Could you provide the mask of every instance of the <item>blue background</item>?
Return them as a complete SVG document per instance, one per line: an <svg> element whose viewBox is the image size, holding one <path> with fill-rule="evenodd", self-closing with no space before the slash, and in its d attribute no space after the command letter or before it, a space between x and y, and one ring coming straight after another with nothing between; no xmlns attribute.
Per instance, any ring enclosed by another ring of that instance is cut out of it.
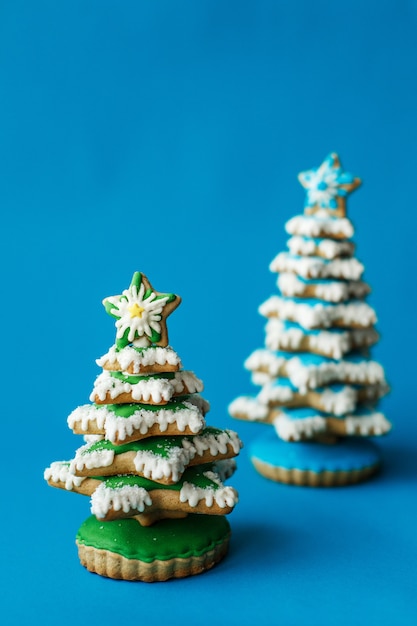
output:
<svg viewBox="0 0 417 626"><path fill-rule="evenodd" d="M1 622L10 626L40 618L43 625L141 623L162 613L164 622L203 624L416 624L416 584L416 413L415 408L416 294L415 285L417 97L416 1L251 0L247 1L38 1L0 2L0 175L3 345L2 372L3 469ZM98 369L94 361L114 342L114 327L100 300L126 288L135 269L145 272L157 290L178 292L184 302L169 319L170 341L185 365L205 381L205 397L211 401L210 424L237 429L246 444L232 484L238 488L241 500L230 518L234 534L228 559L204 576L154 585L115 582L89 574L79 564L74 544L75 531L89 512L88 499L47 488L41 476L51 461L71 457L81 441L68 430L65 417L78 405L87 402ZM275 278L268 270L269 261L286 246L285 221L302 210L304 194L296 173L318 165L330 151L338 151L345 169L363 178L364 185L350 197L349 214L356 227L357 256L365 265L382 339L373 353L384 365L393 389L383 408L395 427L380 444L385 458L384 472L370 483L342 489L312 490L273 484L254 473L246 451L263 426L231 421L226 410L231 399L253 390L242 361L264 342L264 321L256 310L275 289Z"/></svg>

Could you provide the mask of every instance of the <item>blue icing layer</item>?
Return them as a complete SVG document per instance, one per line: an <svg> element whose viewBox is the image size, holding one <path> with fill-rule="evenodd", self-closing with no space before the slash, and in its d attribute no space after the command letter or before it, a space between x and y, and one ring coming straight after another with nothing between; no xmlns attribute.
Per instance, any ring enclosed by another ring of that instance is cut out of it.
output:
<svg viewBox="0 0 417 626"><path fill-rule="evenodd" d="M316 215L304 215L302 216L304 220L306 220L319 223L322 222L335 221L340 221L340 217L330 214L325 217L323 217Z"/></svg>
<svg viewBox="0 0 417 626"><path fill-rule="evenodd" d="M289 419L297 420L310 418L318 416L325 418L329 417L339 419L343 419L347 416L339 416L331 414L309 407L298 407L294 408L283 408L279 411ZM366 417L375 412L374 408L367 406L358 408L353 412L349 413L349 416L358 417Z"/></svg>
<svg viewBox="0 0 417 626"><path fill-rule="evenodd" d="M317 245L318 245L324 240L322 239L327 239L331 237L315 237L301 236L297 236L302 240L307 242L312 241ZM341 243L347 242L351 242L350 238L346 238L344 239L338 239L337 241Z"/></svg>
<svg viewBox="0 0 417 626"><path fill-rule="evenodd" d="M282 377L276 379L270 384L271 388L289 388L294 391L298 391L300 389L292 383L291 383L289 379ZM347 385L340 383L331 383L323 387L314 388L314 392L321 393L328 389L334 393L342 391ZM354 385L351 384L348 386L358 390L361 387L358 385Z"/></svg>
<svg viewBox="0 0 417 626"><path fill-rule="evenodd" d="M306 329L299 324L285 320L280 320L285 330L288 330L292 328L296 328L301 330L304 335L317 335L323 332L330 332L333 334L344 334L347 330L337 327L331 327L331 331L328 329Z"/></svg>
<svg viewBox="0 0 417 626"><path fill-rule="evenodd" d="M333 261L330 259L326 259L322 257L318 256L308 256L307 258L312 261L316 260L316 261L324 264L325 265L326 265ZM289 253L287 253L288 258L294 259L296 260L301 259L305 259L306 257L307 256L300 255L296 255Z"/></svg>
<svg viewBox="0 0 417 626"><path fill-rule="evenodd" d="M352 352L347 354L341 359L334 359L321 355L305 352L301 352L293 353L281 351L272 352L276 357L283 358L287 361L296 358L300 361L302 365L306 367L313 366L318 366L325 364L340 363L341 361L355 364L364 362L368 362L372 359L358 352Z"/></svg>
<svg viewBox="0 0 417 626"><path fill-rule="evenodd" d="M363 438L346 438L332 445L328 445L312 441L292 443L285 442L278 438L271 426L265 435L251 443L249 450L249 455L274 467L282 467L288 469L310 470L314 472L331 471L351 471L379 465L380 461L380 454L378 448L373 442Z"/></svg>
<svg viewBox="0 0 417 626"><path fill-rule="evenodd" d="M268 387L277 388L288 388L294 391L298 391L298 388L293 384L291 382L288 378L281 377L276 379L273 382L268 385Z"/></svg>
<svg viewBox="0 0 417 626"><path fill-rule="evenodd" d="M294 303L306 305L312 308L319 305L324 308L333 308L337 307L341 305L341 303L335 303L324 301L320 299L314 298L300 298L294 297L280 296L282 300L294 302ZM364 300L352 299L343 302L343 306L359 303L363 303Z"/></svg>
<svg viewBox="0 0 417 626"><path fill-rule="evenodd" d="M350 282L352 282L347 280L338 278L331 278L311 279L307 279L299 275L297 275L297 280L301 282L306 285L327 285L332 283L336 283L341 284ZM322 302L322 300L318 301Z"/></svg>

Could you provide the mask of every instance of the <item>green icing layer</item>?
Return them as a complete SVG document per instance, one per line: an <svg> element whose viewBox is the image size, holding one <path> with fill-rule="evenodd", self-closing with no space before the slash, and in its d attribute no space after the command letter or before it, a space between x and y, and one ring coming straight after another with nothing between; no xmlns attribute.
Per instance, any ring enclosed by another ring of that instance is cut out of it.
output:
<svg viewBox="0 0 417 626"><path fill-rule="evenodd" d="M185 482L191 483L197 487L204 489L208 488L215 490L219 488L218 484L203 474L206 472L213 471L213 464L205 464L186 469L179 482L169 485L161 484L140 476L132 475L119 475L107 477L99 477L109 489L115 489L127 486L137 486L145 489L148 491L159 489L165 489L169 490L180 491Z"/></svg>
<svg viewBox="0 0 417 626"><path fill-rule="evenodd" d="M113 445L110 441L105 439L95 442L88 446L88 448L82 451L82 455L86 455L95 452L105 450L113 450L115 455L117 455L133 451L133 452L148 451L164 458L168 458L171 451L175 448L182 448L182 441L184 437L180 436L176 436L166 437L159 436L155 437L150 437L146 439L132 442L122 445Z"/></svg>
<svg viewBox="0 0 417 626"><path fill-rule="evenodd" d="M158 379L172 379L176 376L174 372L168 372L156 374L146 375L141 376L135 375L128 375L118 371L109 371L111 377L115 378L124 382L134 385L138 383L143 380Z"/></svg>
<svg viewBox="0 0 417 626"><path fill-rule="evenodd" d="M174 448L181 448L183 439L193 440L194 436L180 436L160 436L150 437L142 440L130 442L122 445L116 445L105 439L94 442L87 447L81 454L84 455L103 450L112 450L116 455L132 451L136 452L143 451L148 451L158 455L164 458L168 458L170 451ZM211 427L207 427L197 436L200 437L207 435L218 435L225 431Z"/></svg>
<svg viewBox="0 0 417 626"><path fill-rule="evenodd" d="M174 411L181 410L185 410L188 408L181 402L172 401L164 405L154 405L137 403L119 404L106 404L105 407L107 411L114 413L116 417L129 418L135 413L141 410L157 412L167 410ZM96 409L101 410L103 409L103 405L94 405Z"/></svg>
<svg viewBox="0 0 417 626"><path fill-rule="evenodd" d="M79 544L116 553L128 559L136 559L149 563L155 560L168 560L174 558L188 558L192 556L200 556L210 551L223 542L230 535L230 524L224 516L197 515L192 514L183 519L163 520L151 526L143 527L134 519L127 519L105 522L97 520L95 516L89 517L81 526L77 534L76 539Z"/></svg>

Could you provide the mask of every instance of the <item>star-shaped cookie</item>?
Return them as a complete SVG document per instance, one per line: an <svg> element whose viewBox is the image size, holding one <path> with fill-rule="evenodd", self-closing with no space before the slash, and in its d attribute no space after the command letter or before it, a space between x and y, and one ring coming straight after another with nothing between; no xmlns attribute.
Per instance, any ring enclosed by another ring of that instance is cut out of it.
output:
<svg viewBox="0 0 417 626"><path fill-rule="evenodd" d="M130 287L120 295L108 297L103 300L106 311L117 320L116 325L117 330L116 339L116 347L121 349L131 343L144 347L151 345L168 346L168 337L166 319L181 302L181 298L175 294L167 293L162 293L155 291L146 276L139 272L134 272Z"/></svg>
<svg viewBox="0 0 417 626"><path fill-rule="evenodd" d="M358 187L361 183L360 179L347 172L343 171L338 155L335 153L330 153L318 168L302 172L298 176L299 181L306 190L305 211L307 215L321 211L336 217L345 217L346 213L346 198L348 194Z"/></svg>

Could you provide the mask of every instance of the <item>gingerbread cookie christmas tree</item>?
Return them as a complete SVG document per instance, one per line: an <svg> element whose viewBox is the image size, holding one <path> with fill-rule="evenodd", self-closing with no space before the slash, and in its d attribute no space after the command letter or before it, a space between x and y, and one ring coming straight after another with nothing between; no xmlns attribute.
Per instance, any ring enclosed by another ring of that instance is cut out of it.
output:
<svg viewBox="0 0 417 626"><path fill-rule="evenodd" d="M259 311L267 319L265 347L252 353L244 364L252 374L252 382L261 387L257 396L241 396L231 403L229 411L233 417L268 424L269 428L264 437L252 445L251 460L260 473L274 480L290 483L314 485L346 484L368 478L380 465L379 449L366 437L388 433L391 425L377 407L379 400L389 391L382 366L370 357L371 347L380 339L375 327L376 313L365 300L371 289L363 279L364 265L354 256L353 225L346 215L347 195L359 186L361 180L342 170L337 154L330 154L319 168L300 173L299 179L306 191L304 214L293 217L286 224L288 251L281 252L271 261L270 270L278 275L277 281L278 293L273 295L260 306Z"/></svg>
<svg viewBox="0 0 417 626"><path fill-rule="evenodd" d="M192 372L183 369L179 356L168 344L167 317L181 302L177 295L156 292L143 274L136 272L128 289L118 296L106 298L103 303L107 312L116 319L116 342L96 363L104 369L96 379L88 404L77 407L68 418L68 424L75 434L84 435L86 443L77 450L72 460L55 462L45 470L45 479L52 486L90 496L92 514L79 529L76 540L81 563L90 571L113 578L152 581L197 574L215 565L226 554L231 529L225 515L232 511L237 501L237 492L223 482L234 473L236 456L243 445L235 432L207 426L205 417L210 405L201 397L202 383Z"/></svg>

